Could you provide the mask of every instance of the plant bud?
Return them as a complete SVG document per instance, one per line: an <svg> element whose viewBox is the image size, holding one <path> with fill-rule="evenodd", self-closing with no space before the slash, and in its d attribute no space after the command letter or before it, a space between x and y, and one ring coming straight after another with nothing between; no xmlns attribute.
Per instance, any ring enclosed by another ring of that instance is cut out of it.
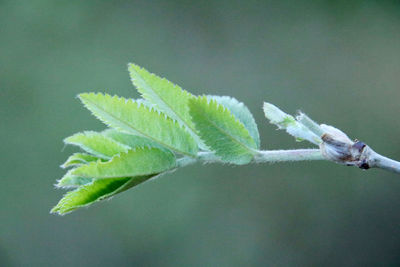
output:
<svg viewBox="0 0 400 267"><path fill-rule="evenodd" d="M322 136L323 143L320 145L320 149L323 156L329 160L342 164L350 166L357 166L363 169L368 169L369 165L364 159L363 153L367 147L363 142L359 141L354 142L343 132L340 130L331 126L322 124L321 127L325 132Z"/></svg>

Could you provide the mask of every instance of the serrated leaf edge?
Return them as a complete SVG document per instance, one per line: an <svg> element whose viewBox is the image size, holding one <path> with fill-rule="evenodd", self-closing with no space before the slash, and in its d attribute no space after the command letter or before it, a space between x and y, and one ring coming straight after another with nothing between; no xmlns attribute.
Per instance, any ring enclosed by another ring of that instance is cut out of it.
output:
<svg viewBox="0 0 400 267"><path fill-rule="evenodd" d="M134 148L130 149L130 151L117 154L112 157L111 160L104 162L99 161L93 162L88 163L90 164L86 164L87 166L100 164L98 165L108 164L114 160L116 158L120 158L125 155L129 152L135 152L138 150L143 150L147 149L152 150L158 150L166 154L169 152L167 152L155 147L150 147L146 148L136 147L138 148ZM106 177L102 178L98 177L93 179L107 179L118 178L122 178L127 177L125 176L109 176L111 177ZM81 167L77 167L77 168L71 170L71 175L79 176L87 178L93 178L91 177L86 177L82 175L77 175L72 173L75 171L79 169ZM160 172L153 172L155 173L151 173L137 174L131 177L133 177L148 175L152 175ZM175 155L171 152L170 152L172 157L174 157L175 162L175 166L171 167L173 170L176 166L176 160ZM167 171L169 170L165 170L163 172ZM128 177L130 177L130 176L126 176Z"/></svg>
<svg viewBox="0 0 400 267"><path fill-rule="evenodd" d="M108 160L112 158L112 157L105 155L86 146L82 144L80 144L76 142L72 142L67 139L69 139L77 135L92 135L90 134L100 135L106 139L107 139L112 142L125 149L126 150L122 152L127 152L130 148L130 147L115 140L100 133L101 132L91 131L82 131L84 132L79 132L68 137L63 140L65 144L69 145L73 145L79 147L87 152L92 155L103 159Z"/></svg>
<svg viewBox="0 0 400 267"><path fill-rule="evenodd" d="M165 114L151 106L147 106L143 103L137 102L133 99L129 98L120 97L116 95L112 96L108 94L104 93L94 93L92 92L88 93L82 93L77 96L83 104L92 114L94 116L108 126L108 127L116 129L122 132L127 132L119 127L114 127L100 117L95 114L91 111L91 108L87 105L87 101L94 105L99 109L106 113L110 116L117 120L122 124L133 131L127 134L135 134L140 136L145 137L171 150L191 157L195 157L197 155L188 153L189 152L182 151L167 144L161 142L133 128L129 125L120 120L114 116L111 115L104 110L95 103L86 99L82 99L81 95L90 95L95 96L102 95L103 97L116 98L114 99L125 100L125 102L130 101L137 105L137 108L142 108L149 112L153 112L157 114L161 119L170 120L175 126L180 128L183 131L188 134L189 137L192 138L185 128L181 125L175 120L169 117Z"/></svg>
<svg viewBox="0 0 400 267"><path fill-rule="evenodd" d="M139 77L147 86L147 83L143 77L138 72L135 68L138 68L148 73L153 78L159 78L163 81L169 84L174 88L181 90L184 95L188 96L188 100L195 97L195 96L190 93L178 85L170 81L164 77L161 77L134 63L128 63L128 72L129 72L132 84L135 86L143 98L147 100L147 93L136 85L137 78L131 73L135 71L135 75ZM198 145L205 150L208 150L207 146L203 143L199 143L203 141L198 135L194 126L194 123L192 122L193 126L188 123L163 99L150 85L147 89L151 91L154 96L167 107L169 112L173 114L174 117L170 117L175 120L188 131L191 135L199 144ZM155 103L151 103L162 112L162 107ZM189 111L188 102L186 108L190 117Z"/></svg>
<svg viewBox="0 0 400 267"><path fill-rule="evenodd" d="M242 122L241 122L234 116L230 110L223 105L218 103L216 100L207 98L207 95L202 95L197 98L197 99L206 100L208 105L210 105L212 101L213 102L217 105L217 109L218 111L222 109L222 112L227 112L231 118L233 118L236 123L239 124L242 129L247 132L256 147L256 144L254 140L251 136L249 132ZM233 141L243 147L250 152L250 154L254 155L258 153L258 151L254 148L250 147L233 137L228 133L224 130L219 127L213 122L211 121L206 118L208 122L225 134ZM207 145L208 145L206 141L202 139ZM216 150L216 154L218 155L218 153Z"/></svg>

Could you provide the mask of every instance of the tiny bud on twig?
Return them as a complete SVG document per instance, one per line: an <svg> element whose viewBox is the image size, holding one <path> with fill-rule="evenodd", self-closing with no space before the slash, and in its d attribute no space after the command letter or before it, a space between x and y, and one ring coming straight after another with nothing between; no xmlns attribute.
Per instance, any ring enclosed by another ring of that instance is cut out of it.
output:
<svg viewBox="0 0 400 267"><path fill-rule="evenodd" d="M398 173L400 173L400 162L394 161L379 154L372 150L369 146L359 140L353 141L343 132L331 126L325 125L321 125L321 127L325 132L322 136L323 143L320 146L321 153L326 159L349 166L356 166L362 169L379 168Z"/></svg>

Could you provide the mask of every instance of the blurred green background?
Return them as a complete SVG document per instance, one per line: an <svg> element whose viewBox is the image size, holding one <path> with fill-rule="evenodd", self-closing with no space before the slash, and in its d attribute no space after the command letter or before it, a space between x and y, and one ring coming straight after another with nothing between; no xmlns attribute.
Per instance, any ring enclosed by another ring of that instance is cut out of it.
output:
<svg viewBox="0 0 400 267"><path fill-rule="evenodd" d="M246 103L258 121L263 148L274 149L310 146L305 143L295 143L291 137L269 125L262 113L262 100L269 101L292 113L300 109L318 121L329 123L366 142L385 155L400 159L400 89L400 3L396 1L82 1L0 1L0 135L1 139L0 224L0 266L387 266L400 266L400 176L379 170L364 171L323 162L252 165L240 167L196 164L135 188L107 201L62 217L48 214L64 192L53 188L53 183L65 173L59 166L75 148L64 148L63 138L81 130L101 130L105 127L83 108L75 96L80 92L99 91L129 97L139 97L129 80L126 63L134 62L177 83L195 94L231 95Z"/></svg>

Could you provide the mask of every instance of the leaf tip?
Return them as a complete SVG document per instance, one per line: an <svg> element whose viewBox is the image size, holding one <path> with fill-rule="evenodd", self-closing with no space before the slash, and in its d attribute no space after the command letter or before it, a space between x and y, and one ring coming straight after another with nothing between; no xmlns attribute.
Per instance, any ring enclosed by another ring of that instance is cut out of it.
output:
<svg viewBox="0 0 400 267"><path fill-rule="evenodd" d="M287 114L280 109L274 105L266 102L264 102L263 108L266 118L269 119L272 124L280 124L284 122L290 122L295 121L293 117L291 115ZM277 126L281 126L283 125L279 125Z"/></svg>
<svg viewBox="0 0 400 267"><path fill-rule="evenodd" d="M61 209L60 205L58 203L57 205L53 207L50 211L50 214L54 214L62 216L66 214L67 213L62 212Z"/></svg>

